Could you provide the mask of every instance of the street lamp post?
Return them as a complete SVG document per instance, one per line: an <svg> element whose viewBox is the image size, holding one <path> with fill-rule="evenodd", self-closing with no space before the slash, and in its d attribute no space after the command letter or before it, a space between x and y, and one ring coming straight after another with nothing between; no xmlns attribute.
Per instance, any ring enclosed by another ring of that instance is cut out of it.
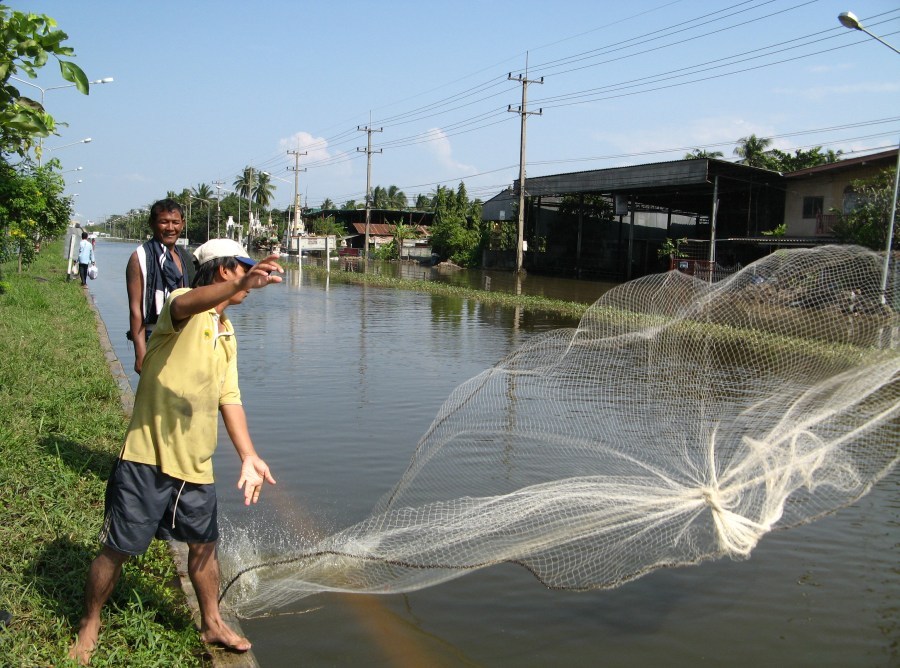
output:
<svg viewBox="0 0 900 668"><path fill-rule="evenodd" d="M73 83L63 85L44 88L30 82L14 76L10 76L9 78L18 82L38 89L41 93L40 103L43 111L44 107L44 100L46 92L53 90L75 87L77 85ZM90 85L111 83L115 80L113 77L105 77L105 78L94 80L89 82ZM43 147L43 138L39 137L38 166L41 167Z"/></svg>
<svg viewBox="0 0 900 668"><path fill-rule="evenodd" d="M58 150L80 144L84 144L92 142L92 138L89 137L78 141L63 145L46 149L47 152ZM38 166L41 167L41 159L39 156Z"/></svg>
<svg viewBox="0 0 900 668"><path fill-rule="evenodd" d="M881 303L886 305L887 297L887 287L892 247L898 195L898 186L900 186L900 142L898 142L898 152L894 183L891 212L887 234L886 250L882 274L881 291ZM839 22L845 27L863 32L892 50L896 53L900 54L898 49L864 28L858 18L851 11L841 13L838 17Z"/></svg>

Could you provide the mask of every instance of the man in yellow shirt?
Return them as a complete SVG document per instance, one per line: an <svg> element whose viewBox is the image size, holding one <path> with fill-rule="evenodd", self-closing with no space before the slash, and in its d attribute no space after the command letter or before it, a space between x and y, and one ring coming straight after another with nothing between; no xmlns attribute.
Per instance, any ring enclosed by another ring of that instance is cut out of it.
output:
<svg viewBox="0 0 900 668"><path fill-rule="evenodd" d="M217 411L221 413L229 435L242 462L238 487L244 490L246 505L257 502L264 482L275 483L267 465L256 453L249 433L238 386L235 332L224 312L228 306L240 304L251 291L283 280L273 272L283 272L274 254L256 264L241 245L230 239L213 239L194 251L199 265L193 288L176 289L165 302L147 349L125 445L107 486L105 518L100 538L103 548L89 568L85 594L85 612L69 656L86 665L98 641L101 609L112 592L127 558L145 552L153 537L187 542L189 550L188 572L197 594L201 615L201 636L204 641L242 652L250 649L250 642L233 631L221 618L218 605L219 571L216 549L218 535L215 492L211 459L217 442Z"/></svg>

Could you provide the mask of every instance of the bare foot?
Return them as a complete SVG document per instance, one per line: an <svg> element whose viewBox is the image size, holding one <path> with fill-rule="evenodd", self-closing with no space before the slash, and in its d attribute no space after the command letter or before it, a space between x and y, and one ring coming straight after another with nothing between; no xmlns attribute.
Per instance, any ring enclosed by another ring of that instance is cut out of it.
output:
<svg viewBox="0 0 900 668"><path fill-rule="evenodd" d="M201 632L201 639L206 643L212 645L219 645L231 651L240 652L246 652L251 648L251 644L248 639L237 634L223 622L215 628L210 627Z"/></svg>
<svg viewBox="0 0 900 668"><path fill-rule="evenodd" d="M93 653L96 647L99 634L100 623L82 620L80 628L75 641L70 648L68 656L80 665L85 666L89 665Z"/></svg>

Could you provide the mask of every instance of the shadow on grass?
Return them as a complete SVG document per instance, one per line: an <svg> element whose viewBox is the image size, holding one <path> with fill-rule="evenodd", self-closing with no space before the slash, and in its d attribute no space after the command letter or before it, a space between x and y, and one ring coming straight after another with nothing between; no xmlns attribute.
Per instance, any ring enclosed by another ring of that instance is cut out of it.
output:
<svg viewBox="0 0 900 668"><path fill-rule="evenodd" d="M67 467L80 475L88 473L104 481L108 478L115 462L118 457L119 452L100 451L89 447L77 441L54 435L47 435L39 438L39 445L50 457L57 457Z"/></svg>
<svg viewBox="0 0 900 668"><path fill-rule="evenodd" d="M44 604L48 610L53 610L58 618L67 620L74 634L83 611L84 588L90 563L100 550L99 544L93 549L64 538L59 538L45 546L26 575L33 582L34 592L44 600ZM132 558L126 565L118 582L105 608L107 612L112 608L124 609L137 599L145 610L152 610L156 621L168 629L179 631L195 628L187 608L177 605L181 592L172 592L177 586L175 578L168 580L156 573L148 572L141 558ZM122 620L108 619L111 624L119 624Z"/></svg>

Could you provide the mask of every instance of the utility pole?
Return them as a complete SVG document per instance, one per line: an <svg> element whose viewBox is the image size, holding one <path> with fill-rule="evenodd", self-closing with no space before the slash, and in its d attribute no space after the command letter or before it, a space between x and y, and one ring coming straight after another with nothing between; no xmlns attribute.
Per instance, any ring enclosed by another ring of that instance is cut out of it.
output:
<svg viewBox="0 0 900 668"><path fill-rule="evenodd" d="M367 149L357 148L357 151L365 151L367 155L367 180L365 210L365 225L364 256L366 261L368 261L369 255L370 212L371 210L371 157L372 153L382 153L382 150L373 151L371 147L371 137L373 132L382 132L384 128L373 129L371 126L371 111L369 126L358 126L358 131L367 133Z"/></svg>
<svg viewBox="0 0 900 668"><path fill-rule="evenodd" d="M527 53L525 75L520 74L515 77L509 72L508 79L522 83L522 100L520 108L514 108L510 104L507 111L520 114L521 119L520 140L520 158L519 169L517 243L516 271L520 274L523 270L524 226L525 212L525 175L526 153L526 120L528 115L534 114L541 115L543 109L533 112L527 112L527 88L529 83L536 83L543 84L543 77L536 80L528 80L527 75Z"/></svg>
<svg viewBox="0 0 900 668"><path fill-rule="evenodd" d="M253 178L253 168L251 164L249 167L248 198L248 228L247 235L249 239L251 232L253 223L252 204ZM242 239L238 241L243 244L247 243ZM243 230L241 230L241 235L243 238Z"/></svg>
<svg viewBox="0 0 900 668"><path fill-rule="evenodd" d="M221 216L220 211L221 189L225 182L219 180L213 182L216 188L217 192L217 233L216 237L221 239L220 230L220 220Z"/></svg>
<svg viewBox="0 0 900 668"><path fill-rule="evenodd" d="M294 229L296 229L298 236L298 267L302 264L302 257L300 237L301 231L299 189L299 173L307 171L306 168L299 169L299 160L300 156L305 156L308 152L299 152L299 141L297 150L288 150L287 153L294 156L296 165L292 168L288 167L288 169L294 172ZM289 230L288 235L288 251L292 245L290 244L291 234Z"/></svg>

